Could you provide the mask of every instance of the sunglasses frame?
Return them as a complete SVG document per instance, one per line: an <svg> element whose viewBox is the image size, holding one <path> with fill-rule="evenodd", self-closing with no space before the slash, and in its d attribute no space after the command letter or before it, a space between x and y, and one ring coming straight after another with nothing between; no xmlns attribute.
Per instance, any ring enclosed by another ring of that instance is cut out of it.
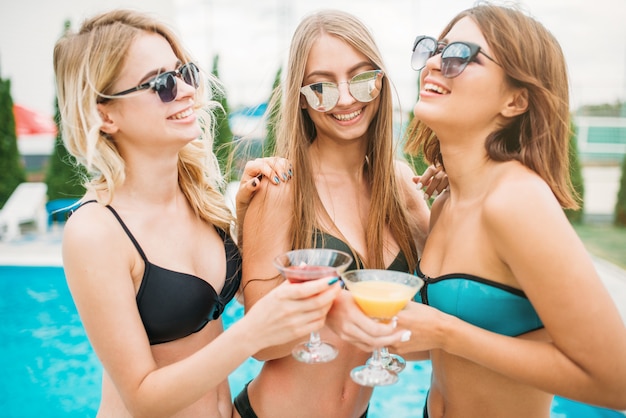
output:
<svg viewBox="0 0 626 418"><path fill-rule="evenodd" d="M480 46L471 42L457 41L446 44L437 40L433 37L420 35L422 36L417 36L413 44L411 61L411 65L414 70L419 71L425 67L428 60L434 56L441 54L441 58L442 62L441 67L441 72L444 77L449 78L454 78L460 75L465 69L469 63L477 61L476 58L479 53L483 55L491 61L499 66L501 66L496 60L484 52ZM450 51L448 47L459 45L467 47L470 53L463 63L457 68L460 68L456 74L450 74L450 64L447 64L445 60L453 58L459 59L463 59L462 57L454 56L445 56L446 51ZM413 58L416 52L417 47L423 40L430 40L436 45L436 49L430 52L430 55L424 60L424 64L419 68L416 68L413 64Z"/></svg>
<svg viewBox="0 0 626 418"><path fill-rule="evenodd" d="M199 86L199 69L195 63L191 62L179 66L176 70L161 73L148 81L137 86L111 95L109 96L116 97L123 96L134 92L148 89L152 89L163 103L167 103L175 100L177 93L177 78L179 78L189 85L190 85L197 89ZM171 90L172 99L166 100L164 99L161 92L168 86L167 77L172 77L173 83ZM186 80L183 72L189 69L189 74L193 75L191 84Z"/></svg>
<svg viewBox="0 0 626 418"><path fill-rule="evenodd" d="M309 96L305 93L306 89L322 94L318 86L326 86L336 88L338 93L340 84L348 84L348 89L353 98L362 103L368 103L374 100L379 96L381 88L375 97L370 97L369 100L361 100L355 96L352 90L353 83L358 83L376 81L379 75L381 75L381 81L385 75L383 70L377 69L362 72L353 76L350 80L337 83L328 81L315 82L301 87L300 92L305 98L309 106L314 110L320 112L327 112L333 109L337 104L339 100L339 93L335 102L335 103L328 107L323 106L321 102L316 106L309 101ZM356 78L372 72L373 78L369 79L355 81Z"/></svg>

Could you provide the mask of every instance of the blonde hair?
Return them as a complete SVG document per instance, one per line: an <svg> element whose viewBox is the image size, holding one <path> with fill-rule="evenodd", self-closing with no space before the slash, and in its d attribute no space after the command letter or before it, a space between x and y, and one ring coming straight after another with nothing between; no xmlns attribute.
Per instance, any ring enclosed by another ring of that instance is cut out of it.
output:
<svg viewBox="0 0 626 418"><path fill-rule="evenodd" d="M514 118L487 137L485 145L489 158L496 161L517 160L540 175L547 183L563 208L574 209L578 207L577 196L571 183L569 168L569 138L571 134L570 122L568 76L565 59L559 44L553 35L539 22L512 6L501 6L482 4L459 13L442 32L439 39L443 39L456 23L464 17L470 17L479 27L496 60L504 70L510 85L527 90L529 104L526 112ZM416 155L422 148L427 161L443 164L438 138L432 130L416 118L409 129L405 151Z"/></svg>
<svg viewBox="0 0 626 418"><path fill-rule="evenodd" d="M329 220L316 189L308 156L309 147L316 137L315 127L306 110L300 107L300 93L309 52L316 41L324 34L339 38L367 57L375 68L385 70L380 53L369 30L356 17L344 12L332 10L323 10L304 18L295 31L291 44L283 93L278 88L268 109L273 109L280 100L280 109L276 128L276 150L278 155L286 157L292 162L296 174L293 179L294 213L291 225L291 248L297 249L310 247L314 242L315 233L321 219ZM371 208L366 225L366 241L368 245L368 268L384 268L384 228L389 225L392 234L405 255L410 267L414 268L417 263L417 251L397 181L394 166L396 151L394 142L392 121L393 109L390 81L384 76L381 92L379 109L367 132L368 141L363 171L371 186Z"/></svg>
<svg viewBox="0 0 626 418"><path fill-rule="evenodd" d="M128 10L113 10L96 16L84 22L78 33L66 33L56 44L54 50L54 65L64 144L70 153L87 169L88 175L85 186L89 191L106 192L102 204L110 204L117 188L125 181L125 163L114 142L109 136L101 131L102 122L96 104L115 92L110 90L123 67L129 47L138 35L145 32L155 33L165 38L180 61L184 63L191 61L191 57L183 48L173 31L164 24L145 14ZM180 150L178 157L178 175L180 187L199 217L227 231L232 221L232 216L222 196L223 180L217 160L212 152L214 119L212 109L220 104L205 97L205 91L218 88L217 80L209 79L209 88L201 81L196 97L196 107L203 129L202 137L188 144Z"/></svg>

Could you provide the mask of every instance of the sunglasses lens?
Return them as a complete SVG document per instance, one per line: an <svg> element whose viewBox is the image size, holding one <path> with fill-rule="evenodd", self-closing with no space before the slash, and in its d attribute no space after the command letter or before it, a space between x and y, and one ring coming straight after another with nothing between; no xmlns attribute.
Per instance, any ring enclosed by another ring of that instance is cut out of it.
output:
<svg viewBox="0 0 626 418"><path fill-rule="evenodd" d="M411 59L411 65L414 70L418 71L424 68L428 59L433 56L437 48L437 43L435 39L427 37L425 37L420 40L416 43Z"/></svg>
<svg viewBox="0 0 626 418"><path fill-rule="evenodd" d="M155 83L154 88L158 94L161 101L165 103L173 101L176 97L177 93L176 78L172 72L162 74L155 79Z"/></svg>
<svg viewBox="0 0 626 418"><path fill-rule="evenodd" d="M197 66L193 63L188 63L180 68L181 77L187 84L195 88L199 88L199 70Z"/></svg>
<svg viewBox="0 0 626 418"><path fill-rule="evenodd" d="M382 87L382 72L378 69L373 71L369 71L359 74L352 78L349 84L349 88L350 92L355 99L361 102L367 103L378 97Z"/></svg>
<svg viewBox="0 0 626 418"><path fill-rule="evenodd" d="M446 47L442 53L442 57L441 72L444 77L451 78L458 76L467 66L472 56L472 52L469 46L463 43L451 43Z"/></svg>
<svg viewBox="0 0 626 418"><path fill-rule="evenodd" d="M316 83L302 87L300 91L305 97L310 107L317 111L323 112L331 110L337 103L339 98L339 88L333 83L324 82L322 83Z"/></svg>

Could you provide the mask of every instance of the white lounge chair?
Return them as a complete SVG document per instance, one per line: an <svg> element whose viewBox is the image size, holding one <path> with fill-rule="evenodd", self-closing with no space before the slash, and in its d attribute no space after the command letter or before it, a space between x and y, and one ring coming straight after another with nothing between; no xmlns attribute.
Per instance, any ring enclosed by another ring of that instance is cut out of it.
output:
<svg viewBox="0 0 626 418"><path fill-rule="evenodd" d="M11 240L17 237L21 234L21 225L27 223L34 222L37 226L38 231L45 232L47 227L47 214L45 205L47 200L47 187L45 183L39 182L26 182L19 185L13 192L3 207L0 211L0 240L7 241Z"/></svg>

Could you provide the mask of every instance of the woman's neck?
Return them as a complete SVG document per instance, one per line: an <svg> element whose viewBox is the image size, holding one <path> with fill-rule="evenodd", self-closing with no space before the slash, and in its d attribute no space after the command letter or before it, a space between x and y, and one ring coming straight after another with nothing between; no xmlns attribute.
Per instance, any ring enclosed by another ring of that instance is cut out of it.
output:
<svg viewBox="0 0 626 418"><path fill-rule="evenodd" d="M363 142L343 143L339 144L329 141L324 143L316 139L311 145L309 151L312 163L313 170L322 174L333 175L344 174L361 176L363 172L363 167L366 161L365 146Z"/></svg>

